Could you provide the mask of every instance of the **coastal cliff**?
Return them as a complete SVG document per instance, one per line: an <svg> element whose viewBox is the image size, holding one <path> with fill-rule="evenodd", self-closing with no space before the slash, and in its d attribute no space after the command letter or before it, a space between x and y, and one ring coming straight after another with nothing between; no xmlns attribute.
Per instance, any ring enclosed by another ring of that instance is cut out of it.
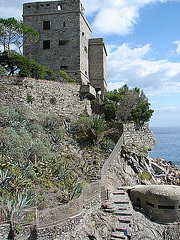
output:
<svg viewBox="0 0 180 240"><path fill-rule="evenodd" d="M28 79L24 79L20 81L15 78L8 78L1 81L0 91L1 95L1 104L8 108L16 108L22 104L31 109L32 113L30 120L34 123L38 118L38 113L45 114L54 113L63 116L64 122L65 129L72 120L77 118L81 114L85 112L91 113L90 100L83 100L80 98L79 85L63 84L40 80ZM162 166L162 174L161 178L156 178L156 174L154 166L149 156L151 150L156 143L152 131L150 131L148 124L138 125L132 123L123 125L124 142L118 159L113 161L108 170L107 177L108 188L111 194L118 186L133 186L137 184L146 184L159 183L164 184L168 178L165 174L167 163L158 161L155 164ZM98 207L94 207L86 211L80 216L69 222L44 229L39 230L39 239L83 239L95 239L99 240L104 239L110 239L111 233L114 231L118 217L112 213L108 213ZM73 160L71 166L79 167L80 171L78 172L83 178L89 174L88 181L99 179L100 170L110 153L97 152L97 148L91 149L87 148L81 149L70 136L64 136L60 144L53 144L54 152L60 154L65 159L66 155ZM131 205L134 239L177 239L179 232L179 225L169 225L167 226L152 222L141 213L135 211ZM56 197L55 189L51 188L45 196L48 207L52 206ZM25 228L19 235L17 239L24 239L30 235L30 230ZM5 226L0 228L0 233L2 237L7 236L8 227ZM4 132L4 125L0 130ZM52 103L52 99L57 101ZM174 184L173 181L168 183Z"/></svg>

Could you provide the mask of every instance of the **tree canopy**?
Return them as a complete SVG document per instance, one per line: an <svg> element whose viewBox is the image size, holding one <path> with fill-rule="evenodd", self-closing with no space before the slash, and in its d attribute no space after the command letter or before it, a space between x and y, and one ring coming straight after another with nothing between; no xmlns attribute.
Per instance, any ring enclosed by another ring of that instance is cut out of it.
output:
<svg viewBox="0 0 180 240"><path fill-rule="evenodd" d="M22 46L30 43L36 41L34 42L38 41L39 37L39 34L32 29L27 27L23 22L22 20L18 20L13 17L6 19L0 18L0 42L3 46L3 50L10 50L11 48L11 44L15 44L18 48L20 53L22 54Z"/></svg>
<svg viewBox="0 0 180 240"><path fill-rule="evenodd" d="M121 88L113 90L115 91L110 91L106 93L106 100L104 110L106 120L115 119L122 122L134 121L137 123L143 123L149 121L154 111L155 110L153 110L149 108L151 104L148 102L148 98L146 96L143 91L136 87L131 90L127 85L125 85ZM114 111L114 105L112 105L112 101L115 104L116 108ZM108 110L110 109L111 111Z"/></svg>

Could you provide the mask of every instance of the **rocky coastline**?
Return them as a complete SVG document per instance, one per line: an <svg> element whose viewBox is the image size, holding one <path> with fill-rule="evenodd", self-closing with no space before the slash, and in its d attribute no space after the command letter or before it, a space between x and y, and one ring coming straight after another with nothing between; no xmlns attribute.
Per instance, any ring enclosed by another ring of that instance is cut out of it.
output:
<svg viewBox="0 0 180 240"><path fill-rule="evenodd" d="M158 159L151 159L152 163L157 164L161 169L162 167L162 172L158 175L157 173L156 176L157 182L158 184L162 184L166 183L167 184L180 185L180 167L176 165L171 161L167 162L165 159L161 158L156 158ZM158 179L159 176L159 181Z"/></svg>

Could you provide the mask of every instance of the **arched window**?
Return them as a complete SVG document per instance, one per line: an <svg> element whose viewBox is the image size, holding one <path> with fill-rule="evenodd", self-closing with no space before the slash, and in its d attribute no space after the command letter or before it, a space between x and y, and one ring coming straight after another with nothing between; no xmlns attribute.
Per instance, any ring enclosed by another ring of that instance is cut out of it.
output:
<svg viewBox="0 0 180 240"><path fill-rule="evenodd" d="M59 4L57 7L59 12L61 9L62 11L62 5Z"/></svg>

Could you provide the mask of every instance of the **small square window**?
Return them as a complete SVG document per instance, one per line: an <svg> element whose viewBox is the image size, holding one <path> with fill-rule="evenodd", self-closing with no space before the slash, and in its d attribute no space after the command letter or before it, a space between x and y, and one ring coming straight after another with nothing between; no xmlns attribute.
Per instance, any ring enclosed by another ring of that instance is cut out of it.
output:
<svg viewBox="0 0 180 240"><path fill-rule="evenodd" d="M44 21L43 24L43 30L49 30L50 28L50 21Z"/></svg>
<svg viewBox="0 0 180 240"><path fill-rule="evenodd" d="M65 65L60 67L62 71L63 70L68 70L68 66Z"/></svg>
<svg viewBox="0 0 180 240"><path fill-rule="evenodd" d="M59 45L67 45L69 42L69 40L59 40Z"/></svg>
<svg viewBox="0 0 180 240"><path fill-rule="evenodd" d="M44 40L43 43L43 49L50 49L50 40Z"/></svg>

